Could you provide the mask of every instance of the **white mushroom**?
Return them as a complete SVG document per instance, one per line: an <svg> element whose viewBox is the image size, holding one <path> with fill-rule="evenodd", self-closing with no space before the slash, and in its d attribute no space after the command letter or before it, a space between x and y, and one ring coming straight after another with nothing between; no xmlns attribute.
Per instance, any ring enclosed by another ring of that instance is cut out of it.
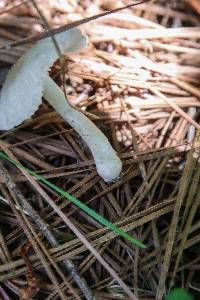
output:
<svg viewBox="0 0 200 300"><path fill-rule="evenodd" d="M0 96L0 130L8 130L18 125L31 116L35 112L42 101L43 94L45 98L58 113L78 132L87 144L93 155L99 175L106 181L113 181L118 177L121 171L122 164L109 142L103 133L83 114L70 105L63 92L48 75L48 71L58 57L58 53L53 43L51 38L47 38L38 42L21 57L11 69L2 88ZM61 53L78 51L86 45L86 38L78 28L73 29L57 34L55 38Z"/></svg>

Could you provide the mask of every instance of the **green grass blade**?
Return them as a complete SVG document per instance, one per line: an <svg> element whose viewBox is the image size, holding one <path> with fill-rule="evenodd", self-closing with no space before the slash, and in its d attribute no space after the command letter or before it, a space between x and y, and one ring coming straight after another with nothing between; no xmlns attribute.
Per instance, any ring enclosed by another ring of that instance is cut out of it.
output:
<svg viewBox="0 0 200 300"><path fill-rule="evenodd" d="M0 157L10 162L17 167L26 170L29 174L33 176L50 188L58 193L58 194L63 196L77 206L86 213L94 219L96 220L103 225L110 229L118 235L119 235L131 242L132 244L136 245L141 248L146 248L146 246L142 243L136 239L133 238L128 234L100 215L72 195L55 185L44 178L40 175L33 171L25 167L14 160L5 154L1 151L0 152Z"/></svg>

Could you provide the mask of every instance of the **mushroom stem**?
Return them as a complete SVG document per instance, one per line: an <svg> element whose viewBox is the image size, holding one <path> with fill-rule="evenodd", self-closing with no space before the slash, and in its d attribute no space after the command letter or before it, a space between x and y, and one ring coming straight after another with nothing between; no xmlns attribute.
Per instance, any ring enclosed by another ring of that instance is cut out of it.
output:
<svg viewBox="0 0 200 300"><path fill-rule="evenodd" d="M80 135L86 143L91 151L96 165L98 174L107 182L115 180L120 174L122 167L121 161L105 136L85 115L71 106L61 89L57 85L48 75L44 81L44 97L50 104Z"/></svg>

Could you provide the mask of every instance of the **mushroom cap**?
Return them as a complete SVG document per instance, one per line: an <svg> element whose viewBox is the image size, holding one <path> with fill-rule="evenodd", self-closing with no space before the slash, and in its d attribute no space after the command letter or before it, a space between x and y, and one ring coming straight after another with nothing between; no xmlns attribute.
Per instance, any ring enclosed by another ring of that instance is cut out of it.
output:
<svg viewBox="0 0 200 300"><path fill-rule="evenodd" d="M38 42L23 55L10 70L3 85L0 95L0 130L8 130L18 125L33 115L42 101L44 82L50 68L57 59L59 55L56 49L51 37L49 37ZM85 47L87 41L86 36L82 34L78 28L74 28L67 31L54 35L61 53L77 51Z"/></svg>

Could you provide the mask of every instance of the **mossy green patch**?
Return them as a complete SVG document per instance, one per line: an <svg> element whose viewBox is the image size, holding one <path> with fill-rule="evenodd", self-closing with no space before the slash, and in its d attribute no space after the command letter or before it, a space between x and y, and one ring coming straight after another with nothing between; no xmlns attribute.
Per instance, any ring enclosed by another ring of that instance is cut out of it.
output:
<svg viewBox="0 0 200 300"><path fill-rule="evenodd" d="M194 297L185 290L181 288L175 288L166 296L165 300L194 300Z"/></svg>

